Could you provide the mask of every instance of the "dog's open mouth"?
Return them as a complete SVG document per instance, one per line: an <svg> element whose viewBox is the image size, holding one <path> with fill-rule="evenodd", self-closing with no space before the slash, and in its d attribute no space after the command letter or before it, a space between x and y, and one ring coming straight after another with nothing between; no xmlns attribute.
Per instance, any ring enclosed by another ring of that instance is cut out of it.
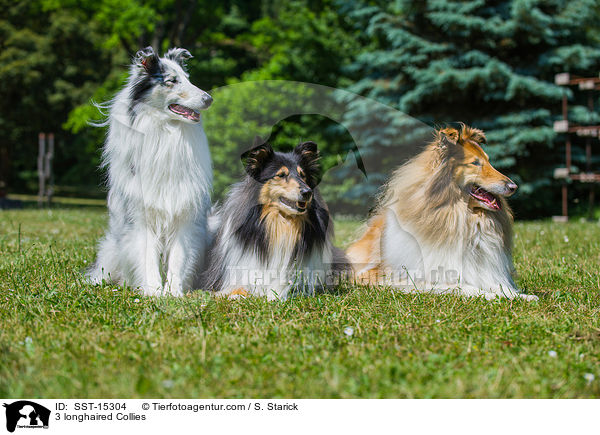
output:
<svg viewBox="0 0 600 435"><path fill-rule="evenodd" d="M306 212L307 208L307 202L305 201L290 201L283 197L280 197L279 200L284 206L294 211L299 213L303 213Z"/></svg>
<svg viewBox="0 0 600 435"><path fill-rule="evenodd" d="M470 192L470 195L482 204L487 208L493 210L500 210L500 203L496 197L492 194L481 187L476 185L473 185Z"/></svg>
<svg viewBox="0 0 600 435"><path fill-rule="evenodd" d="M187 107L177 104L170 104L168 107L172 112L185 118L194 121L198 121L200 118L200 114L197 112Z"/></svg>

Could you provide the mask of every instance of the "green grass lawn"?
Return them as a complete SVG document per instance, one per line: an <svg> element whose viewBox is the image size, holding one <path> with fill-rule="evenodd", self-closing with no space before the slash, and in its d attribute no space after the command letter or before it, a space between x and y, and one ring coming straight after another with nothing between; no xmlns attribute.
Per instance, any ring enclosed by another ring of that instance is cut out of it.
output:
<svg viewBox="0 0 600 435"><path fill-rule="evenodd" d="M540 296L539 302L512 301L395 293L386 288L340 288L338 293L273 302L252 298L232 301L212 298L202 291L182 299L142 297L134 291L113 286L95 287L83 283L81 271L94 260L95 244L105 225L105 208L0 211L0 397L85 398L132 397L206 397L401 398L456 397L500 398L600 397L600 225L589 223L554 224L546 221L516 224L515 257L519 285L528 293ZM358 224L339 221L336 228L339 245L346 245ZM346 327L353 328L353 336L343 333Z"/></svg>

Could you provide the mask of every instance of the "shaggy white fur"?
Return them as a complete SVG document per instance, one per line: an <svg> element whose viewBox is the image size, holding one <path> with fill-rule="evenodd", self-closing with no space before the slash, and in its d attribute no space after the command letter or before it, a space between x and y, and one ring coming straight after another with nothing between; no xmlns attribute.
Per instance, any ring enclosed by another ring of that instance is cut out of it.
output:
<svg viewBox="0 0 600 435"><path fill-rule="evenodd" d="M97 261L88 273L89 280L97 284L103 280L142 288L146 295L172 294L178 296L193 286L193 280L202 264L209 240L207 227L212 179L211 163L207 140L199 112L209 107L212 101L208 94L191 84L184 69L184 60L190 56L186 49L171 49L163 58L159 58L150 47L138 53L132 66L127 84L109 105L108 133L103 152L103 165L108 168L108 188L109 228L99 244Z"/></svg>

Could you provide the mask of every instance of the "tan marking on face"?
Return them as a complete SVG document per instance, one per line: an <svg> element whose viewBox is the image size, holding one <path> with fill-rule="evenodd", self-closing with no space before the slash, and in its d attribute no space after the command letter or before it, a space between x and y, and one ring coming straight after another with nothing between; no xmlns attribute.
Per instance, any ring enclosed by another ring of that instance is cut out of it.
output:
<svg viewBox="0 0 600 435"><path fill-rule="evenodd" d="M287 177L289 174L289 169L285 166L283 166L277 171L276 176L277 177Z"/></svg>
<svg viewBox="0 0 600 435"><path fill-rule="evenodd" d="M479 144L471 140L461 140L460 143L463 147L464 152L461 161L457 162L455 177L457 183L463 187L474 184L496 195L503 196L499 192L505 191L507 183L512 183L512 180L494 168L490 162L489 157L483 150ZM478 201L473 198L469 198L469 204L472 208L478 205ZM472 164L476 161L480 162L479 165Z"/></svg>
<svg viewBox="0 0 600 435"><path fill-rule="evenodd" d="M300 186L297 180L289 176L289 169L285 166L276 172L277 176L265 182L260 191L259 196L259 202L262 206L261 215L260 219L263 221L266 227L267 236L270 241L269 245L274 248L283 244L292 250L299 239L304 221L308 213L295 213L280 202L281 196L292 202L296 202L301 199L300 192Z"/></svg>
<svg viewBox="0 0 600 435"><path fill-rule="evenodd" d="M304 180L306 180L306 175L303 170L299 165L297 168L298 175Z"/></svg>

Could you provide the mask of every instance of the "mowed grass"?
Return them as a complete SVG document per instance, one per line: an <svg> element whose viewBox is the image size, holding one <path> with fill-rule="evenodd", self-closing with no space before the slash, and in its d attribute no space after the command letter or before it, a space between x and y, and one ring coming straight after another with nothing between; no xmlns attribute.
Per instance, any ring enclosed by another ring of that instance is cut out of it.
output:
<svg viewBox="0 0 600 435"><path fill-rule="evenodd" d="M539 302L500 300L394 293L391 289L343 286L335 293L271 303L257 297L232 301L213 298L202 291L181 299L142 297L132 289L86 285L80 272L94 260L95 243L104 230L106 210L101 208L0 211L0 397L91 398L128 397L231 398L251 397L354 398L446 398L463 397L490 398L600 397L600 273L600 226L593 223L556 224L548 222L520 223L516 224L515 257L519 284L527 292L540 296ZM347 244L358 224L346 221L336 224L338 244Z"/></svg>

